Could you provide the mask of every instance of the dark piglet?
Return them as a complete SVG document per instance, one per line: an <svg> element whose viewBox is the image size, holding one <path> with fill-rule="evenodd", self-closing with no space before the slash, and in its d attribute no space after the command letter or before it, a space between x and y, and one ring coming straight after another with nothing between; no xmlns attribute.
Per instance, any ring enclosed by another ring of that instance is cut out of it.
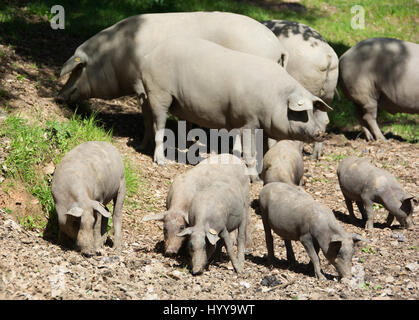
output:
<svg viewBox="0 0 419 320"><path fill-rule="evenodd" d="M321 280L327 280L323 274L322 275L318 253L320 249L328 260L336 269L340 277L351 277L351 269L352 257L354 253L354 242L361 241L368 241L356 234L352 234L345 231L337 221L332 212L328 207L315 201L310 195L298 188L281 182L273 182L264 186L260 193L260 203L262 219L264 227L268 254L268 264L271 265L274 258L273 241L271 229L284 240L287 252L287 258L290 264L295 264L295 259L291 242L292 240L301 242L306 250L314 267L315 276Z"/></svg>
<svg viewBox="0 0 419 320"><path fill-rule="evenodd" d="M347 157L339 163L337 171L340 186L350 215L353 220L355 219L352 202L355 201L363 217L366 221L365 228L371 230L373 229L373 213L374 215L373 202L378 203L384 206L389 212L386 225L390 226L395 217L403 228L411 228L413 225L412 216L414 208L413 202L415 201L415 197L406 192L398 181L388 171L376 167L365 158L351 157Z"/></svg>
<svg viewBox="0 0 419 320"><path fill-rule="evenodd" d="M81 144L68 152L57 166L52 181L52 193L58 217L59 229L59 241L62 242L68 237L76 241L76 246L84 255L91 256L103 245L106 239L107 225L108 219L111 215L104 205L113 200L114 205L113 215L114 235L114 248L119 248L122 240L121 226L122 222L122 207L126 192L124 167L122 159L118 150L107 142L90 141Z"/></svg>

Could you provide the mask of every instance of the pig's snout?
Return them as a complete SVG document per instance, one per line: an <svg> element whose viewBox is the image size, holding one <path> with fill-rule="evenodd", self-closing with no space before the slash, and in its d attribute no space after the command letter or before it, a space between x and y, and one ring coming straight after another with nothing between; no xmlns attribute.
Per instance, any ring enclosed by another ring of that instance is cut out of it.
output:
<svg viewBox="0 0 419 320"><path fill-rule="evenodd" d="M316 142L321 142L325 140L327 134L326 132L321 130L318 130L314 133L313 137Z"/></svg>
<svg viewBox="0 0 419 320"><path fill-rule="evenodd" d="M58 94L55 99L56 102L60 104L62 104L66 101L65 97L61 94Z"/></svg>
<svg viewBox="0 0 419 320"><path fill-rule="evenodd" d="M176 255L177 253L177 251L173 248L167 248L165 251L165 255L169 257L172 257Z"/></svg>
<svg viewBox="0 0 419 320"><path fill-rule="evenodd" d="M192 272L192 276L193 274L194 276L203 274L203 269L199 269L195 270L193 268Z"/></svg>

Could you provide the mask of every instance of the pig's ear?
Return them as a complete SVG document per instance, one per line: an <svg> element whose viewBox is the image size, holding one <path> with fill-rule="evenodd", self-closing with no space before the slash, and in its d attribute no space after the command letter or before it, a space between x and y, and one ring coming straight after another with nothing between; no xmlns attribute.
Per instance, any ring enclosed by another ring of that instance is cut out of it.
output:
<svg viewBox="0 0 419 320"><path fill-rule="evenodd" d="M85 65L87 62L85 58L83 57L73 55L73 56L68 59L64 64L62 68L60 73L60 77L61 77L68 73L72 71L79 65Z"/></svg>
<svg viewBox="0 0 419 320"><path fill-rule="evenodd" d="M330 241L328 250L327 255L328 257L332 258L336 257L342 245L343 239L341 236L337 235L333 235Z"/></svg>
<svg viewBox="0 0 419 320"><path fill-rule="evenodd" d="M149 215L143 218L142 221L143 222L145 222L155 220L160 221L164 221L165 215L166 217L167 212L163 212L165 213L153 214Z"/></svg>
<svg viewBox="0 0 419 320"><path fill-rule="evenodd" d="M313 109L313 105L311 101L308 99L296 94L291 94L288 98L288 109L292 110L293 111L299 112Z"/></svg>
<svg viewBox="0 0 419 320"><path fill-rule="evenodd" d="M192 234L193 232L193 227L190 227L186 228L182 231L178 233L177 232L177 236L181 237Z"/></svg>
<svg viewBox="0 0 419 320"><path fill-rule="evenodd" d="M321 99L319 97L315 97L314 95L313 102L313 107L321 111L328 112L334 110L330 106Z"/></svg>
<svg viewBox="0 0 419 320"><path fill-rule="evenodd" d="M415 199L414 196L408 195L404 196L406 197L402 200L402 204L400 208L400 209L408 215L410 215L413 211L414 207L413 209L412 201L412 199L414 203ZM417 203L417 200L416 201Z"/></svg>
<svg viewBox="0 0 419 320"><path fill-rule="evenodd" d="M369 243L371 241L367 239L358 234L354 233L351 234L353 242L355 243L361 241Z"/></svg>
<svg viewBox="0 0 419 320"><path fill-rule="evenodd" d="M74 207L72 208L66 212L66 214L76 217L81 217L83 213L83 209L79 207Z"/></svg>
<svg viewBox="0 0 419 320"><path fill-rule="evenodd" d="M111 216L111 214L106 207L106 206L101 203L97 201L92 200L91 203L92 208L96 211L98 212L103 216L107 218L110 218Z"/></svg>
<svg viewBox="0 0 419 320"><path fill-rule="evenodd" d="M219 237L217 231L211 228L210 229L206 231L206 236L209 242L213 245L215 245L220 238Z"/></svg>

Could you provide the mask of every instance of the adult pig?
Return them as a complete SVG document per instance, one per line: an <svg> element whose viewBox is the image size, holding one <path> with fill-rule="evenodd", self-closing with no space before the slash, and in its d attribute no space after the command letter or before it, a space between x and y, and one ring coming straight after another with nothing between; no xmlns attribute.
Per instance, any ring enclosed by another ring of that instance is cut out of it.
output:
<svg viewBox="0 0 419 320"><path fill-rule="evenodd" d="M293 240L301 242L306 250L314 267L314 271L317 278L322 280L326 279L321 270L318 253L320 249L328 260L336 269L340 277L351 277L351 262L354 251L354 241L366 240L356 234L351 234L345 231L336 220L332 211L326 206L315 201L310 195L296 187L280 182L273 182L264 186L260 193L260 203L262 219L264 227L268 254L268 264L271 265L274 258L273 241L271 229L284 240L287 252L287 259L291 264L295 264L295 258L292 247L291 241Z"/></svg>
<svg viewBox="0 0 419 320"><path fill-rule="evenodd" d="M419 44L391 38L372 38L360 42L351 48L340 57L339 66L340 73L339 78L339 85L347 98L354 103L356 114L361 124L367 140L386 139L380 130L376 121L378 107L393 114L401 112L406 113L419 113L419 92L418 88L419 78L418 66L419 62Z"/></svg>
<svg viewBox="0 0 419 320"><path fill-rule="evenodd" d="M246 231L246 227L248 223L248 195L242 192L239 184L225 181L217 180L211 186L195 194L190 205L189 216L189 227L177 234L180 237L189 236L188 248L191 259L191 267L193 275L201 274L215 251L218 241L222 239L234 268L237 273L242 273L244 264L244 254ZM238 230L237 241L237 257L234 252L229 233L237 229ZM221 249L220 244L217 248Z"/></svg>
<svg viewBox="0 0 419 320"><path fill-rule="evenodd" d="M333 49L321 35L314 29L304 24L297 22L282 20L270 20L261 22L270 29L277 37L288 52L288 61L286 68L288 73L314 95L319 97L327 103L331 105L338 80L338 74L339 58ZM316 111L314 114L322 125L324 131L329 121L326 111ZM316 142L313 149L312 158L317 159L322 155L322 142Z"/></svg>
<svg viewBox="0 0 419 320"><path fill-rule="evenodd" d="M373 230L373 215L374 211L373 206L374 202L381 204L389 211L387 222L388 226L390 226L395 216L402 227L409 228L413 226L412 216L414 208L413 203L414 197L405 191L399 182L388 171L376 167L366 159L351 156L344 159L338 165L337 173L340 186L342 192L350 215L353 220L355 219L352 202L355 201L361 213L366 219L365 229Z"/></svg>
<svg viewBox="0 0 419 320"><path fill-rule="evenodd" d="M165 163L163 140L166 120L168 112L178 117L203 127L215 129L255 129L262 128L267 136L278 140L287 139L294 139L306 141L323 140L325 135L313 115L316 109L326 111L331 109L324 101L310 93L294 79L279 65L271 60L228 49L207 40L175 37L157 47L142 60L143 81L152 111L155 131L155 144L154 161L161 165ZM243 151L247 163L251 156L250 150ZM255 150L254 144L251 149Z"/></svg>
<svg viewBox="0 0 419 320"><path fill-rule="evenodd" d="M80 144L68 152L57 166L52 179L52 195L55 203L59 226L59 242L65 240L66 236L76 241L76 245L83 255L91 256L102 246L106 239L107 223L111 216L105 205L112 200L114 205L113 214L114 238L114 248L119 248L122 240L121 228L122 220L122 207L126 192L124 168L122 159L117 149L107 142L91 141Z"/></svg>
<svg viewBox="0 0 419 320"><path fill-rule="evenodd" d="M79 99L97 98L112 99L127 95L136 94L143 97L144 91L141 81L141 66L142 57L149 52L157 45L174 36L195 37L209 40L231 49L260 56L285 65L287 60L287 53L271 31L255 20L246 16L227 12L181 12L177 13L163 13L143 14L129 17L98 33L79 46L63 66L60 75L61 76L71 72L70 77L58 95L57 101L73 102ZM141 146L145 147L152 136L152 121L147 102L142 104L145 129L145 133Z"/></svg>
<svg viewBox="0 0 419 320"><path fill-rule="evenodd" d="M177 254L187 238L176 236L190 224L189 217L191 204L196 194L209 187L218 181L232 184L239 189L243 197L247 197L246 203L248 207L250 202L249 195L249 178L246 174L246 167L240 159L232 155L226 154L219 155L211 155L194 167L186 172L177 176L171 185L166 200L166 206L167 210L163 213L150 215L146 216L142 221L148 221L155 220L163 222L163 227L165 247L165 255L172 255ZM246 241L249 245L251 239L249 226L247 226L246 237ZM247 213L250 214L249 208Z"/></svg>
<svg viewBox="0 0 419 320"><path fill-rule="evenodd" d="M273 147L268 150L263 159L263 167L261 175L263 181L265 185L272 182L282 182L294 185L302 185L302 179L304 172L304 166L302 154L303 144L302 142L294 140L280 140Z"/></svg>

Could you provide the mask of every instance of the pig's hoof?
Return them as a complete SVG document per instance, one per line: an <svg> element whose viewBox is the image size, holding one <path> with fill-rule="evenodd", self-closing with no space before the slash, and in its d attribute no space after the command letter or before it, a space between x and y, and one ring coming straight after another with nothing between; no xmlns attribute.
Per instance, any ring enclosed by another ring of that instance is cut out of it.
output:
<svg viewBox="0 0 419 320"><path fill-rule="evenodd" d="M316 278L321 281L327 281L326 277L322 274L318 275L316 275Z"/></svg>
<svg viewBox="0 0 419 320"><path fill-rule="evenodd" d="M156 163L160 166L165 166L166 162L165 159L161 160L162 159L159 159L155 160L155 162Z"/></svg>

